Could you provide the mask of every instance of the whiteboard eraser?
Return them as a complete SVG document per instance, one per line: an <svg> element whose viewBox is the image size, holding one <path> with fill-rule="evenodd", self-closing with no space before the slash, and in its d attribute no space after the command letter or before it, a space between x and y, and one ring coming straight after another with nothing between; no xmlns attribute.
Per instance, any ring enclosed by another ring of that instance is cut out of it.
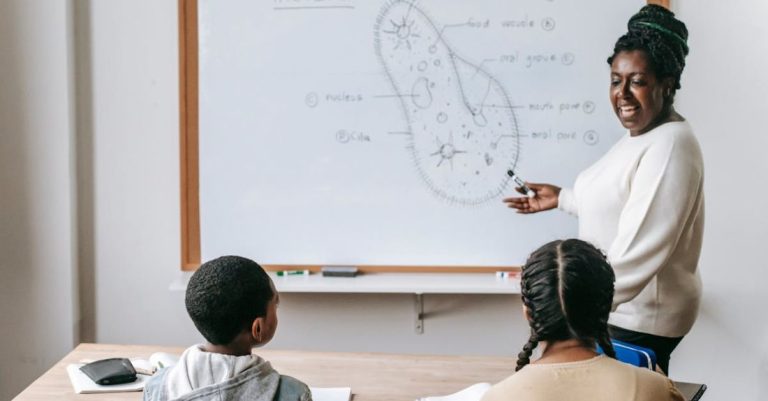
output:
<svg viewBox="0 0 768 401"><path fill-rule="evenodd" d="M323 277L355 277L358 273L358 268L350 266L325 266L321 268L321 272Z"/></svg>

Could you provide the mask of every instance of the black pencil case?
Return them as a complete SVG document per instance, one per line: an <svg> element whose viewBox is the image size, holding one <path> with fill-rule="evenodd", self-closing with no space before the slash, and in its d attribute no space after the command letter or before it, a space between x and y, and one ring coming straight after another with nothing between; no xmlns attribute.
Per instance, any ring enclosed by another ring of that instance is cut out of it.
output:
<svg viewBox="0 0 768 401"><path fill-rule="evenodd" d="M137 379L136 371L129 359L123 358L110 358L92 362L81 366L80 370L84 373L96 383L100 385L109 385L133 382Z"/></svg>

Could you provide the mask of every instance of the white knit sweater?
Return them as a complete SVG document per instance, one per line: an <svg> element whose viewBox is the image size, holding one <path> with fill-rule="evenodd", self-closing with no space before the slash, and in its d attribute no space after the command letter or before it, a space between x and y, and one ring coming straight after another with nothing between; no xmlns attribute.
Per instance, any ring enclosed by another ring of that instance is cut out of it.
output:
<svg viewBox="0 0 768 401"><path fill-rule="evenodd" d="M630 330L667 337L680 337L688 332L696 319L701 291L701 282L697 267L702 241L704 221L703 164L700 148L689 124L685 121L666 123L644 134L633 137L628 134L617 142L603 157L577 177L573 190L563 188L559 196L559 208L579 217L579 237L594 244L605 252L616 273L614 309L610 317L610 324Z"/></svg>

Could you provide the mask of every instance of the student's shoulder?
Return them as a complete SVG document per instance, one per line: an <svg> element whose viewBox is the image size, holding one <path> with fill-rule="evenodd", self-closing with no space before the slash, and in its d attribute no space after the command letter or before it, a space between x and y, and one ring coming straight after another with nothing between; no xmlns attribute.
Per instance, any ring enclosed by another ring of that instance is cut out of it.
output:
<svg viewBox="0 0 768 401"><path fill-rule="evenodd" d="M649 401L663 400L678 401L683 401L684 398L671 380L662 374L645 369L637 368L641 371L643 388L648 389L642 392L648 396L645 399Z"/></svg>
<svg viewBox="0 0 768 401"><path fill-rule="evenodd" d="M541 370L523 368L505 379L495 384L486 392L481 401L499 401L509 399L509 394L525 394L531 397L533 388L538 387Z"/></svg>
<svg viewBox="0 0 768 401"><path fill-rule="evenodd" d="M293 377L281 374L279 384L278 393L274 400L279 401L306 401L311 400L311 393L309 387L301 381Z"/></svg>
<svg viewBox="0 0 768 401"><path fill-rule="evenodd" d="M651 370L630 365L611 358L606 358L606 363L612 364L611 368L633 377L638 389L641 389L638 393L641 397L637 400L650 401L683 401L684 399L669 378L657 372Z"/></svg>

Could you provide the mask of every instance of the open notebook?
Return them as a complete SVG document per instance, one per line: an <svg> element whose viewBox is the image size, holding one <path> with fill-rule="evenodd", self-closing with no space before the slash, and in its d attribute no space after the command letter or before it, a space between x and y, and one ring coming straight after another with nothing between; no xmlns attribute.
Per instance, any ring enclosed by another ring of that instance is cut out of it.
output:
<svg viewBox="0 0 768 401"><path fill-rule="evenodd" d="M311 392L313 401L350 401L351 397L351 387L330 388L326 388L310 387Z"/></svg>
<svg viewBox="0 0 768 401"><path fill-rule="evenodd" d="M142 391L146 383L157 369L173 365L178 361L179 355L160 352L151 355L149 360L133 358L131 362L137 372L137 380L133 382L115 385L99 385L92 380L84 373L79 368L85 364L93 361L80 361L83 363L69 364L66 368L67 372L75 393L80 394L103 393L128 392Z"/></svg>
<svg viewBox="0 0 768 401"><path fill-rule="evenodd" d="M478 383L452 394L443 396L431 396L418 399L417 401L480 401L484 394L490 389L491 385L490 383Z"/></svg>
<svg viewBox="0 0 768 401"><path fill-rule="evenodd" d="M84 364L69 364L66 368L69 378L76 394L107 393L142 391L146 382L151 376L141 374L137 374L137 380L130 383L111 385L98 385L79 369Z"/></svg>

